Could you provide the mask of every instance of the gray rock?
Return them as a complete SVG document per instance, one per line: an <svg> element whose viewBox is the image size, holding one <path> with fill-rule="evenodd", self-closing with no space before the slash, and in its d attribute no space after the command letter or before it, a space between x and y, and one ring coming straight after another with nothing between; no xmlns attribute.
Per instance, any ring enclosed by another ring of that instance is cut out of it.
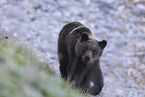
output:
<svg viewBox="0 0 145 97"><path fill-rule="evenodd" d="M145 6L141 4L139 4L132 9L132 13L137 16L141 16L145 15Z"/></svg>

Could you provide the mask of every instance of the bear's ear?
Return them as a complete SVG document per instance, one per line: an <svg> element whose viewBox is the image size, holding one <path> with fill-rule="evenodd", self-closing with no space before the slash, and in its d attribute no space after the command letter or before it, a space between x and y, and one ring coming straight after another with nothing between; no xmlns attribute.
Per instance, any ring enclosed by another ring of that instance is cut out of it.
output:
<svg viewBox="0 0 145 97"><path fill-rule="evenodd" d="M83 33L81 37L81 42L86 41L90 38L89 37L87 33Z"/></svg>
<svg viewBox="0 0 145 97"><path fill-rule="evenodd" d="M105 40L100 41L98 42L99 46L103 49L106 47L107 43L107 41Z"/></svg>

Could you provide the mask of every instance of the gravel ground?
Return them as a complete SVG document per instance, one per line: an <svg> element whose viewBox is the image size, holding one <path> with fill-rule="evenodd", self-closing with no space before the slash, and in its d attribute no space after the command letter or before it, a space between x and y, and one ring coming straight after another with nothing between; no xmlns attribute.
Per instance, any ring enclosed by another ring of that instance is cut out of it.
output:
<svg viewBox="0 0 145 97"><path fill-rule="evenodd" d="M67 23L73 21L78 21L82 23L91 29L99 40L106 39L108 42L108 44L104 51L104 53L101 59L101 67L104 74L105 85L102 92L100 96L103 97L145 97L145 0L0 0L0 37L7 36L7 35L11 36L16 37L22 40L26 43L33 44L31 45L39 49L43 54L42 58L47 56L49 58L55 61L56 65L53 65L55 71L59 74L58 62L57 53L57 42L58 34L62 27Z"/></svg>

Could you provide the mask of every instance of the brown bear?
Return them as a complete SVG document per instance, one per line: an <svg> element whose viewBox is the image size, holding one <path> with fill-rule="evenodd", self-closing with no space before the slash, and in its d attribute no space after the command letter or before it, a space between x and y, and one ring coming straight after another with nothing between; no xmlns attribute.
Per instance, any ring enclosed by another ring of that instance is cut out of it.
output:
<svg viewBox="0 0 145 97"><path fill-rule="evenodd" d="M100 93L104 84L102 72L101 70L99 61L104 49L107 44L107 42L106 40L100 41L97 40L89 29L82 24L78 22L73 22L66 24L61 31L59 35L58 44L58 54L60 66L60 72L62 77L69 80L74 86L82 88L83 92L87 92L93 95L96 95Z"/></svg>

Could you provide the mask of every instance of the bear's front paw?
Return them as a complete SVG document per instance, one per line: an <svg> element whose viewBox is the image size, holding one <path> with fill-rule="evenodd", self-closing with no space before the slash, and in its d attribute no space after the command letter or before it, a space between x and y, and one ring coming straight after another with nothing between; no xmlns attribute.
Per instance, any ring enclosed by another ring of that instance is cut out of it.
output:
<svg viewBox="0 0 145 97"><path fill-rule="evenodd" d="M76 81L72 81L71 84L72 86L76 86Z"/></svg>
<svg viewBox="0 0 145 97"><path fill-rule="evenodd" d="M69 77L66 78L68 79L66 80L71 81L71 78Z"/></svg>
<svg viewBox="0 0 145 97"><path fill-rule="evenodd" d="M72 75L68 74L67 80L71 82L71 76Z"/></svg>
<svg viewBox="0 0 145 97"><path fill-rule="evenodd" d="M71 82L72 80L73 75L70 73L68 73L67 80Z"/></svg>

